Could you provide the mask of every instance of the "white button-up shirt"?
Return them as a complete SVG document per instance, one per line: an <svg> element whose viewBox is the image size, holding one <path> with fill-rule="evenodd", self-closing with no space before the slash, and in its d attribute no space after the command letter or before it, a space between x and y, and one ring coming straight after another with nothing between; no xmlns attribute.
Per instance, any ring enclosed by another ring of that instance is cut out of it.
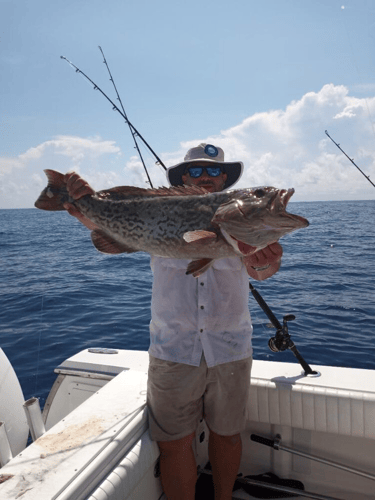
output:
<svg viewBox="0 0 375 500"><path fill-rule="evenodd" d="M161 359L195 366L199 366L203 352L209 367L228 362L243 359L252 355L251 337L252 327L248 305L249 287L248 275L242 261L237 257L219 259L203 274L198 279L185 274L189 260L151 257L151 266L154 276L152 296L150 334L151 342L149 353L153 356Z"/></svg>

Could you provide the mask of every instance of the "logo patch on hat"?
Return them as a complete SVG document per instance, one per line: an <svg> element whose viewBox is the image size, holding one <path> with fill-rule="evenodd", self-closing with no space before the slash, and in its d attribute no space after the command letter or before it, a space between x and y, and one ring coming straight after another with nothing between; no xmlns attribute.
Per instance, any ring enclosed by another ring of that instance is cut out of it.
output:
<svg viewBox="0 0 375 500"><path fill-rule="evenodd" d="M218 156L218 150L215 146L211 145L206 145L204 151L207 155L211 157L215 157Z"/></svg>

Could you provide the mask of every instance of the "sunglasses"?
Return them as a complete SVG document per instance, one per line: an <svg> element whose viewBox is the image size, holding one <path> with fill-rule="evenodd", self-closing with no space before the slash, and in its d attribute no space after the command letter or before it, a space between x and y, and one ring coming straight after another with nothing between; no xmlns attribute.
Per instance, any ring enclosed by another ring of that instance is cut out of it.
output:
<svg viewBox="0 0 375 500"><path fill-rule="evenodd" d="M199 166L195 167L189 167L187 170L191 178L198 178L203 174L203 170L207 172L208 176L213 177L218 177L222 172L221 166L209 167L202 167Z"/></svg>

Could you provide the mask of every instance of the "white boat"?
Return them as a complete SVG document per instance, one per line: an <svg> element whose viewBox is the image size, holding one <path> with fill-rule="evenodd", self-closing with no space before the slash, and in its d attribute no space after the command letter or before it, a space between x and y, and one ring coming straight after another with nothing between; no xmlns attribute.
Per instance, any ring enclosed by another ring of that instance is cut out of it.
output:
<svg viewBox="0 0 375 500"><path fill-rule="evenodd" d="M35 441L26 446L29 429L23 406L23 395L16 376L4 353L0 350L0 421L0 455L3 466L0 471L0 498L30 500L157 500L163 498L158 471L158 447L149 437L147 419L146 392L148 353L139 351L95 349L85 350L68 359L56 368L57 377L44 406L41 426L37 415L30 419ZM283 479L302 481L304 488L296 498L335 498L345 500L367 500L375 498L375 370L314 366L318 376L305 376L299 364L256 360L253 364L248 422L243 435L243 454L240 470L244 488L233 491L233 499L258 499L253 477L245 485L243 476L254 476L270 472ZM194 447L198 466L207 472L208 452L208 430L203 420L197 432ZM208 492L199 498L209 498Z"/></svg>

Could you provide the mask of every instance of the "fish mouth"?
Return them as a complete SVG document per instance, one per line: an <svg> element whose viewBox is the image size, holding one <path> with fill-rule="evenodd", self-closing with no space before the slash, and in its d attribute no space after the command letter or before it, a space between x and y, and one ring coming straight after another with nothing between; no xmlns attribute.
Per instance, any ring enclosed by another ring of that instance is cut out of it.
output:
<svg viewBox="0 0 375 500"><path fill-rule="evenodd" d="M281 209L281 210L285 210L291 197L292 197L295 191L293 187L289 189L282 189L276 192L270 201L270 209L273 213L274 212Z"/></svg>
<svg viewBox="0 0 375 500"><path fill-rule="evenodd" d="M287 190L281 190L280 193L281 202L283 203L285 209L290 199L293 195L295 191L294 188L291 188Z"/></svg>
<svg viewBox="0 0 375 500"><path fill-rule="evenodd" d="M275 229L283 230L289 227L291 228L295 228L296 224L300 227L306 227L310 224L304 217L286 212L286 208L288 204L290 199L293 195L295 191L293 187L289 189L282 189L275 194L270 203L270 211L274 213L276 212L280 212L279 215L288 219L292 222L291 225L287 224Z"/></svg>
<svg viewBox="0 0 375 500"><path fill-rule="evenodd" d="M295 192L293 187L289 189L282 189L276 193L271 202L271 212L279 211L279 215L287 219L285 222L289 219L291 224L285 223L287 224L281 226L278 228L274 228L281 230L288 228L296 228L296 223L298 227L306 227L309 225L309 221L300 215L291 214L285 210L291 198Z"/></svg>

